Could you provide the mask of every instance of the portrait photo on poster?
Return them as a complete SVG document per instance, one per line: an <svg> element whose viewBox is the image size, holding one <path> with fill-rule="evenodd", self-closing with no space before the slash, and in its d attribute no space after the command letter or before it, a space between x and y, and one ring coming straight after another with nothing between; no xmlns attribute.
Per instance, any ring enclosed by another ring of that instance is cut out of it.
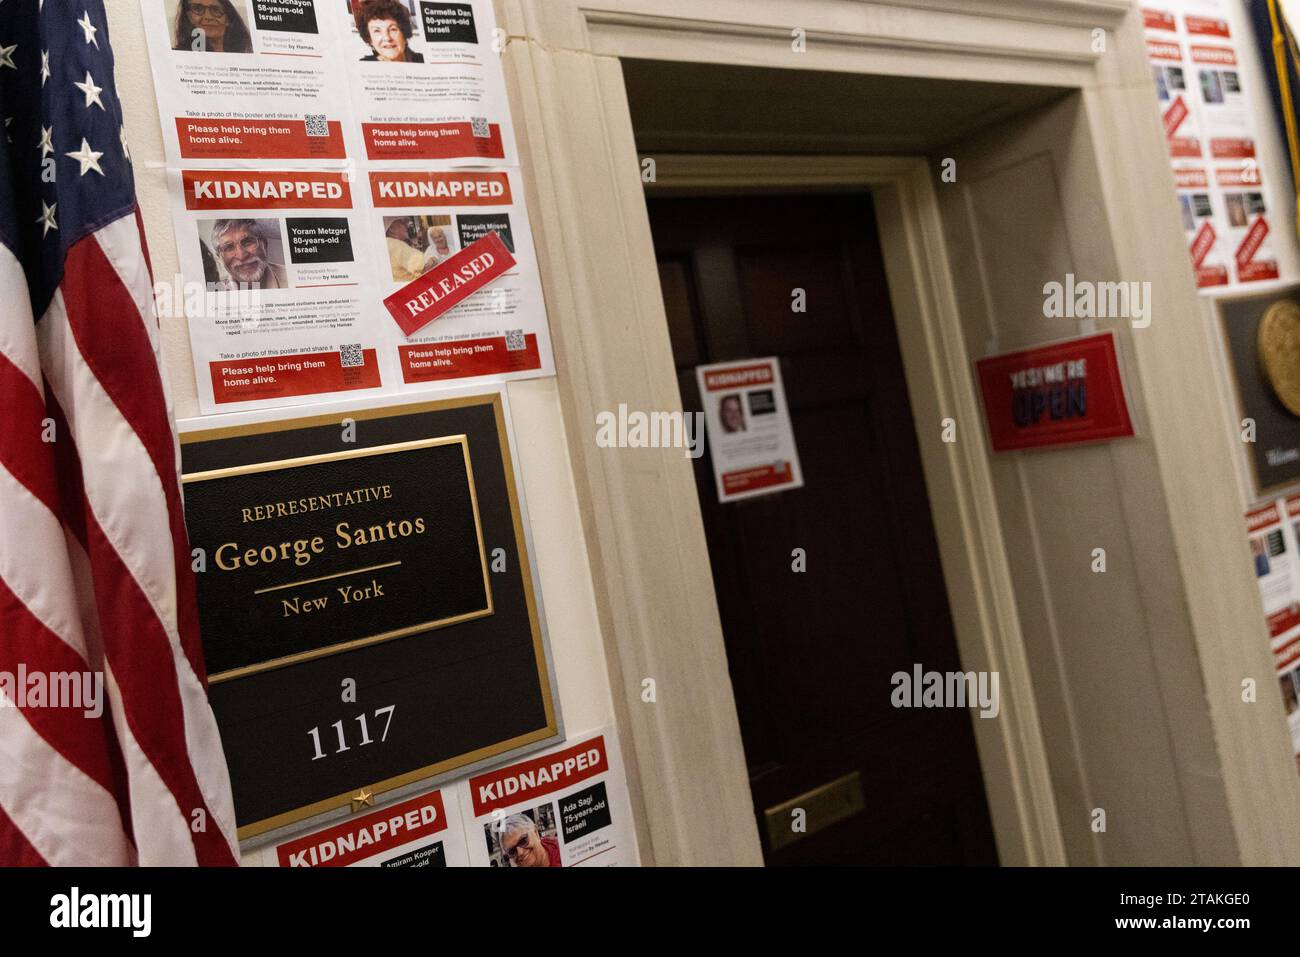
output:
<svg viewBox="0 0 1300 957"><path fill-rule="evenodd" d="M363 61L391 64L424 62L424 55L416 49L414 44L423 44L423 33L416 28L419 22L415 0L347 0L354 18L356 34L368 51L359 57Z"/></svg>
<svg viewBox="0 0 1300 957"><path fill-rule="evenodd" d="M450 44L476 45L480 42L479 23L472 3L449 0L339 0L345 3L352 18L352 49L362 62L404 63L424 63L426 53L438 55Z"/></svg>
<svg viewBox="0 0 1300 957"><path fill-rule="evenodd" d="M496 821L490 821L483 825L485 839L488 845L490 867L562 867L555 804L547 801L534 807L516 811Z"/></svg>
<svg viewBox="0 0 1300 957"><path fill-rule="evenodd" d="M247 13L242 0L168 0L167 8L173 25L173 50L200 53L248 54L253 52L251 34L248 26Z"/></svg>
<svg viewBox="0 0 1300 957"><path fill-rule="evenodd" d="M289 285L281 220L269 218L247 219L204 219L196 221L205 281L210 291L288 289Z"/></svg>
<svg viewBox="0 0 1300 957"><path fill-rule="evenodd" d="M389 265L394 282L410 283L444 261L459 248L455 241L453 217L449 215L412 215L406 216L383 216L383 225Z"/></svg>

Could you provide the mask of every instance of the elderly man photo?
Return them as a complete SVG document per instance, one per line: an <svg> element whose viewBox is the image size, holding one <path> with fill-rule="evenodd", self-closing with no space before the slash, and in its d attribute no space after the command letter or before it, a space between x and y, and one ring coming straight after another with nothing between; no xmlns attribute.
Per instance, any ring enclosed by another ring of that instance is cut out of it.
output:
<svg viewBox="0 0 1300 957"><path fill-rule="evenodd" d="M558 837L541 837L534 820L522 812L507 816L501 823L497 839L506 866L523 867L562 867Z"/></svg>
<svg viewBox="0 0 1300 957"><path fill-rule="evenodd" d="M287 289L289 285L284 265L270 261L268 251L272 239L278 239L274 221L245 219L216 220L211 230L211 246L229 279L215 284L213 289Z"/></svg>

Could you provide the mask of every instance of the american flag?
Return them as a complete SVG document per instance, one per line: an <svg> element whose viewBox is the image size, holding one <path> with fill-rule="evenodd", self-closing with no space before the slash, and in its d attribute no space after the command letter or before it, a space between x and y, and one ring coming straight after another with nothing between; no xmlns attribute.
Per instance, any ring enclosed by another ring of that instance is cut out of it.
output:
<svg viewBox="0 0 1300 957"><path fill-rule="evenodd" d="M234 864L237 858L228 772L208 700L178 476L178 449L160 363L157 318L102 0L0 0L0 318L0 677L102 672L105 706L99 718L89 708L43 707L14 683L0 684L0 862L7 864L91 865Z"/></svg>

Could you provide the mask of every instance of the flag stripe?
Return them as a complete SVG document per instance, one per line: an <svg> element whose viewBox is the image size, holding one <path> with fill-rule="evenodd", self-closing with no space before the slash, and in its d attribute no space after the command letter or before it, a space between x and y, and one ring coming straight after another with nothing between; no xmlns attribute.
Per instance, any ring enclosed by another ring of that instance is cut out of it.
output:
<svg viewBox="0 0 1300 957"><path fill-rule="evenodd" d="M100 524L93 485L84 485L77 436L63 410L65 390L52 378L48 407L64 439L55 445L63 501L85 503L76 521L84 530L84 544L94 572L94 585L105 656L121 690L123 716L128 730L186 815L202 809L210 820L207 830L192 835L200 864L230 864L236 859L225 834L234 812L228 803L210 806L200 790L196 772L203 768L212 780L225 773L215 723L203 700L197 703L202 712L194 716L196 723L206 720L212 730L199 726L192 735L187 725L176 662L180 654L144 592ZM98 426L90 431L100 448L113 433ZM192 767L188 745L191 738L197 743L192 754L214 756L219 760L196 761ZM56 328L56 300L40 329ZM135 475L116 476L113 486L140 481ZM195 677L185 669L193 686L202 693ZM92 379L84 366L76 374ZM47 370L63 364L46 360Z"/></svg>
<svg viewBox="0 0 1300 957"><path fill-rule="evenodd" d="M53 460L49 443L42 441L46 414L44 399L38 388L0 347L0 406L5 412L5 428L0 429L0 463L53 513L57 511L57 487L53 472Z"/></svg>
<svg viewBox="0 0 1300 957"><path fill-rule="evenodd" d="M146 823L137 829L136 845L141 863L164 863L170 866L192 866L199 863L228 863L223 860L201 859L190 835L189 820L170 788L160 775L143 748L133 737L125 711L124 696L111 668L105 667L105 682L121 749L125 755L131 783L130 799L133 817Z"/></svg>
<svg viewBox="0 0 1300 957"><path fill-rule="evenodd" d="M77 709L53 706L31 707L21 709L30 726L52 747L112 796L117 806L117 824L127 833L130 829L126 798L125 769L115 741L111 743L101 716L86 716L91 700L82 698L87 708ZM52 690L56 674L75 675L78 684L89 671L85 661L37 619L4 581L0 579L0 630L7 639L0 644L0 671L17 676L20 664L39 661L48 687ZM106 707L106 702L101 696L100 705Z"/></svg>
<svg viewBox="0 0 1300 957"><path fill-rule="evenodd" d="M111 795L68 761L33 730L18 709L7 699L0 707L0 804L43 859L55 866L127 865L135 861L135 853L120 827L104 827L104 821L117 818L117 807Z"/></svg>
<svg viewBox="0 0 1300 957"><path fill-rule="evenodd" d="M192 671L204 682L206 676L198 634L194 584L187 547L182 551L186 538L178 481L175 438L167 413L158 365L156 332L140 320L140 308L148 308L148 300L141 304L105 251L114 250L114 260L121 261L120 247L133 242L139 248L134 218L124 218L102 229L95 242L82 242L68 252L68 274L61 288L67 317L79 351L109 399L136 434L155 470L166 512L153 527L171 529L169 548L174 563L168 590L178 593L167 611L172 616L165 623L178 634ZM99 309L136 319L110 327L98 319ZM139 269L132 278L148 280L147 272Z"/></svg>
<svg viewBox="0 0 1300 957"><path fill-rule="evenodd" d="M0 353L0 392L8 417L7 429L0 430L0 485L0 514L5 515L6 541L0 541L0 577L8 580L44 625L65 639L83 658L87 654L75 606L66 601L71 588L71 576L63 552L63 535L57 515L60 509L51 444L28 438L41 435L46 414L44 403L26 377ZM29 561L32 553L48 556L43 566Z"/></svg>
<svg viewBox="0 0 1300 957"><path fill-rule="evenodd" d="M99 665L87 662L87 645L82 629L81 603L73 599L78 591L68 559L68 543L57 516L60 506L51 444L44 440L46 415L43 395L27 368L38 367L34 326L0 325L0 404L7 412L6 427L0 431L0 508L6 534L0 541L0 629L6 640L0 644L0 670L17 676L20 664L43 673L97 671ZM57 708L26 708L22 714L43 740L113 797L113 808L98 802L86 805L85 815L104 814L99 827L120 831L127 842L132 835L125 767L109 718L92 719ZM29 845L7 816L13 833L0 836L0 861L19 863L27 859ZM23 369L12 359L24 355ZM26 304L25 288L16 304ZM42 555L41 562L31 562L31 555ZM15 274L12 266L0 282Z"/></svg>
<svg viewBox="0 0 1300 957"><path fill-rule="evenodd" d="M28 298L28 293L21 266L7 247L0 243L0 302L4 303L5 321L0 322L0 352L21 371L25 378L34 385L42 380L34 332L34 320Z"/></svg>
<svg viewBox="0 0 1300 957"><path fill-rule="evenodd" d="M49 866L45 861L0 806L0 860L11 866L30 867Z"/></svg>
<svg viewBox="0 0 1300 957"><path fill-rule="evenodd" d="M0 579L41 627L59 638L69 651L84 662L87 654L77 607L55 592L53 586L65 589L64 595L72 595L73 587L71 572L66 559L65 540L58 522L52 513L4 468L0 466L0 502L7 534L0 546ZM32 562L32 555L50 556L46 563Z"/></svg>
<svg viewBox="0 0 1300 957"><path fill-rule="evenodd" d="M166 494L171 527L178 618L174 625L196 681L190 680L179 660L176 664L186 701L187 727L197 775L204 794L228 833L234 830L234 808L229 796L229 780L221 754L220 737L206 701L206 671L201 649L194 581L180 493L180 455L178 439L170 423L170 398L165 379L157 372L161 364L159 332L154 312L154 296L148 259L131 252L143 248L144 238L138 208L134 217L123 218L96 233L96 242L138 311L127 313L138 320L127 330L141 355L150 350L151 357L140 361L154 371L149 380L158 387L151 407L166 410L146 443ZM110 394L121 405L123 395L135 393L137 383L123 382ZM79 342L84 338L81 323L77 328ZM70 310L70 320L80 317L76 310ZM84 342L81 349L94 348L94 343Z"/></svg>
<svg viewBox="0 0 1300 957"><path fill-rule="evenodd" d="M60 293L56 295L37 329L42 362L52 394L46 401L57 400L68 420L68 433L60 436L55 449L61 449L69 437L77 449L87 498L93 514L149 600L154 618L174 633L176 618L170 525L161 482L131 422L104 391L93 366L86 361L73 336Z"/></svg>

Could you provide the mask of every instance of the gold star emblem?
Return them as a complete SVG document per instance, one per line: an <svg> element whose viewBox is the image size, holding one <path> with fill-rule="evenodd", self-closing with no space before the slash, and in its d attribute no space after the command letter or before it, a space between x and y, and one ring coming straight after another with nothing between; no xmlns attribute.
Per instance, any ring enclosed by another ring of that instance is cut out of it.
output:
<svg viewBox="0 0 1300 957"><path fill-rule="evenodd" d="M351 797L351 811L355 813L364 807L374 807L374 797L371 791L363 788Z"/></svg>

